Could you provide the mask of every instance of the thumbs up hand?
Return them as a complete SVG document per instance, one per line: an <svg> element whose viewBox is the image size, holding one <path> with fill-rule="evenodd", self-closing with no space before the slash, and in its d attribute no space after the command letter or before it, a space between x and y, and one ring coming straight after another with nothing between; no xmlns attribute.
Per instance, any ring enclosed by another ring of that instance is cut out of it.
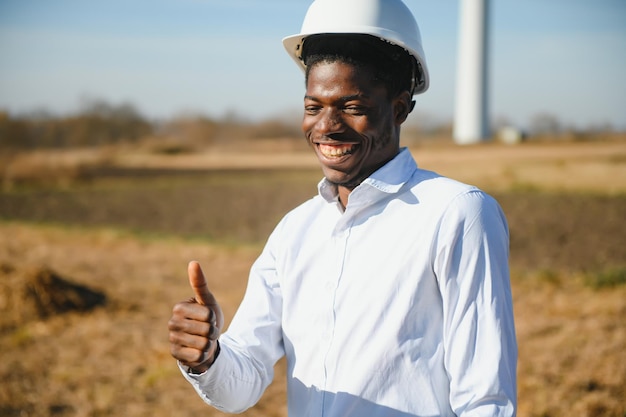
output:
<svg viewBox="0 0 626 417"><path fill-rule="evenodd" d="M215 359L217 346L217 341L224 324L224 319L222 311L214 296L210 291L199 263L193 261L188 264L188 272L189 282L194 292L194 298L178 303L174 306L172 316L168 324L171 355L183 364L191 368L194 372L201 373L207 370L212 364Z"/></svg>

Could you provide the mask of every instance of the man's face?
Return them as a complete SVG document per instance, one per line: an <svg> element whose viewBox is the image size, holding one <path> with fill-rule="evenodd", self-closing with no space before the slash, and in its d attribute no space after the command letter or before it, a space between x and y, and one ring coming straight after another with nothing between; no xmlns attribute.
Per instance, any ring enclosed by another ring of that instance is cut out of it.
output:
<svg viewBox="0 0 626 417"><path fill-rule="evenodd" d="M349 188L353 188L397 154L399 149L398 138L399 120L398 113L398 100L389 100L385 86L372 82L373 77L369 70L357 69L352 65L340 62L320 62L310 69L304 103L305 110L302 126L307 140L315 151L325 176L329 181Z"/></svg>

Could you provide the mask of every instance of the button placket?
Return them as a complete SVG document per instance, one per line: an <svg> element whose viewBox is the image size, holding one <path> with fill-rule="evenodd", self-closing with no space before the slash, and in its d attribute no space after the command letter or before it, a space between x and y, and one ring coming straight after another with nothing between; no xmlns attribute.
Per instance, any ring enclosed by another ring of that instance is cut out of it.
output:
<svg viewBox="0 0 626 417"><path fill-rule="evenodd" d="M333 377L328 373L337 359L333 354L332 344L334 339L334 334L336 323L336 313L337 289L340 283L343 273L347 244L350 231L349 227L352 221L343 222L343 230L339 231L339 227L342 222L339 223L332 238L332 250L334 255L332 259L334 263L333 274L333 279L329 278L324 285L325 293L328 294L328 298L325 302L329 319L328 325L322 335L325 341L324 345L326 350L324 361L324 374L325 380L323 386L326 388L327 381Z"/></svg>

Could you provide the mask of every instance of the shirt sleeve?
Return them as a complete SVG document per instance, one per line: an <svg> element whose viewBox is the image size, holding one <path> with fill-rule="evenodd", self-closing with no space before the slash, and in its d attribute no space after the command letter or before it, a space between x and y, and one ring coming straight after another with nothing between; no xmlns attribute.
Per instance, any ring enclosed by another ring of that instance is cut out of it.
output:
<svg viewBox="0 0 626 417"><path fill-rule="evenodd" d="M230 413L240 413L256 404L267 387L272 382L274 374L273 369L274 365L284 354L281 325L282 297L278 282L272 243L277 240L276 231L270 237L264 251L252 266L245 295L228 329L220 338L221 351L215 362L206 372L196 375L190 374L185 366L179 365L184 376L191 384L202 399L208 404L222 411Z"/></svg>
<svg viewBox="0 0 626 417"><path fill-rule="evenodd" d="M509 248L508 225L500 207L494 199L478 190L473 190L457 196L447 208L441 220L437 238L434 266L443 300L445 365L450 381L450 405L458 417L510 417L516 414L516 382L517 348L515 334L508 262Z"/></svg>

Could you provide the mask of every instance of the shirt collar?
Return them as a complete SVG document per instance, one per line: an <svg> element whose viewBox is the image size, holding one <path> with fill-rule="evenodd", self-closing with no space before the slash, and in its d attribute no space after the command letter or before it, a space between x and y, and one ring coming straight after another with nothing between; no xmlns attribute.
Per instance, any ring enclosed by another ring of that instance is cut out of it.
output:
<svg viewBox="0 0 626 417"><path fill-rule="evenodd" d="M417 167L416 163L410 152L407 148L401 148L399 153L393 159L373 173L373 174L362 182L353 192L353 193L362 188L372 188L386 194L390 194L398 192L406 182L410 179ZM337 186L331 183L325 178L318 183L318 191L320 196L330 203L337 201L338 195Z"/></svg>

